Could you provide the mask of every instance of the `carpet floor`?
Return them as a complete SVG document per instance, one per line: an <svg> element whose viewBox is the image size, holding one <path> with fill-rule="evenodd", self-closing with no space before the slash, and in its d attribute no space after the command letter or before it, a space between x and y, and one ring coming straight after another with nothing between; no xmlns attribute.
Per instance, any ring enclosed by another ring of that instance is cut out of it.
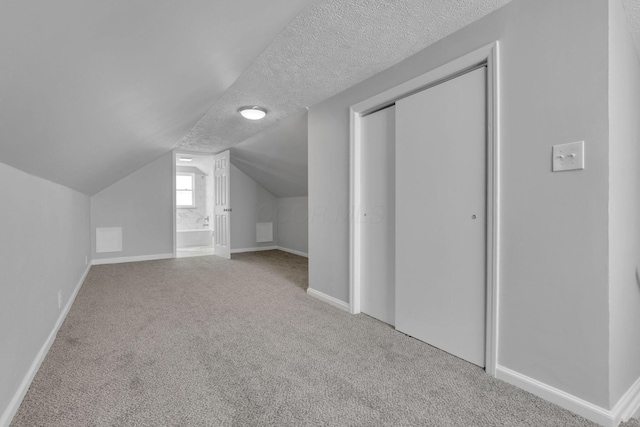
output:
<svg viewBox="0 0 640 427"><path fill-rule="evenodd" d="M437 349L402 334L366 315L351 315L307 295L307 259L283 252L270 251L235 255L233 260L203 257L93 266L70 312L11 425L17 426L356 426L595 426L591 422L485 374L481 369ZM634 420L626 425L640 426Z"/></svg>

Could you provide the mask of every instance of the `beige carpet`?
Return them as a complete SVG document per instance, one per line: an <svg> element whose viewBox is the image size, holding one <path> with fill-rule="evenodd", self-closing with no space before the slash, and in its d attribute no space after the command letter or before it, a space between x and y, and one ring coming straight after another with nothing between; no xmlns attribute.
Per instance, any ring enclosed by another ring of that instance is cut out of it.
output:
<svg viewBox="0 0 640 427"><path fill-rule="evenodd" d="M319 426L590 426L594 424L507 384L489 377L481 369L404 335L365 315L353 316L307 296L307 259L277 251L237 255L231 262L211 256L91 267L88 277L13 422L12 426Z"/></svg>

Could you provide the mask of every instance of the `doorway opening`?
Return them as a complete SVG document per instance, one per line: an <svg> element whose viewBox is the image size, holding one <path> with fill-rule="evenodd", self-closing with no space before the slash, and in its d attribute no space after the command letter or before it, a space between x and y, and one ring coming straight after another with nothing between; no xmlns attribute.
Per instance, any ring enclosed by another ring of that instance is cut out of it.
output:
<svg viewBox="0 0 640 427"><path fill-rule="evenodd" d="M182 153L175 153L175 160L175 254L177 258L210 255L214 255L214 225L213 221L214 213L214 169L213 156Z"/></svg>

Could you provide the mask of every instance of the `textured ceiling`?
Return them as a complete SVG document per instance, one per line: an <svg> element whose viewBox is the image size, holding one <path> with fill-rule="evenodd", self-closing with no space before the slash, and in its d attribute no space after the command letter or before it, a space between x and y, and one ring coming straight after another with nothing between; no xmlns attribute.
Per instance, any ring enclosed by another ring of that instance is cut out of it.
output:
<svg viewBox="0 0 640 427"><path fill-rule="evenodd" d="M305 109L387 68L507 3L512 0L466 0L453 2L446 0L425 1L365 0L354 2L350 0L316 0L286 27L232 86L219 98L207 113L186 135L179 143L180 148L196 151L217 152L232 147L232 157L235 165L279 197L306 195L307 158L298 154L307 152L307 138L300 130L307 127ZM640 53L640 0L623 0L636 46ZM270 110L267 118L258 122L243 120L236 112L241 105L260 105Z"/></svg>
<svg viewBox="0 0 640 427"><path fill-rule="evenodd" d="M299 114L305 107L311 106L381 71L511 1L507 0L464 0L458 1L442 0L426 1L366 0L355 2L351 0L324 0L314 2L280 34L235 83L232 87L219 98L208 112L178 144L181 148L199 151L219 152L253 136L291 115ZM622 0L626 10L631 30L640 56L640 0ZM238 117L237 108L243 105L260 105L270 110L267 119L259 122L250 122Z"/></svg>
<svg viewBox="0 0 640 427"><path fill-rule="evenodd" d="M177 146L190 151L218 152L245 141L235 152L239 166L270 183L282 180L282 169L291 171L287 193L298 193L299 174L306 168L306 160L297 154L278 163L260 148L280 143L289 148L280 154L306 151L306 140L301 134L305 109L375 74L501 6L511 0L235 0L231 2L204 0L111 0L0 0L0 162L92 195ZM640 0L623 0L636 47L640 49ZM260 104L271 111L266 120L256 122L243 121L236 112L239 105Z"/></svg>
<svg viewBox="0 0 640 427"><path fill-rule="evenodd" d="M312 0L244 0L222 1L200 0L0 0L0 161L22 170L92 195L170 150L197 122L285 27Z"/></svg>
<svg viewBox="0 0 640 427"><path fill-rule="evenodd" d="M218 99L210 110L178 144L181 149L219 152L251 137L289 116L299 114L307 107L315 104L387 68L505 4L507 0L414 0L408 1L386 0L324 0L314 2L289 24L231 87ZM258 105L266 107L269 111L267 118L259 122L246 121L237 114L237 108L243 105Z"/></svg>

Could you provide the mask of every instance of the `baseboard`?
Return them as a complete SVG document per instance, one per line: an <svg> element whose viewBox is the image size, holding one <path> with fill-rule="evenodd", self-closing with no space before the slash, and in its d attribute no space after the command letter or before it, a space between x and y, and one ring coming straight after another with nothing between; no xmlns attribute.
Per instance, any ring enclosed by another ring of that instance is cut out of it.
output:
<svg viewBox="0 0 640 427"><path fill-rule="evenodd" d="M282 251L290 253L296 255L308 258L308 254L303 252L287 248L279 246L278 245L277 249Z"/></svg>
<svg viewBox="0 0 640 427"><path fill-rule="evenodd" d="M92 265L116 264L120 263L135 262L155 260L169 259L174 258L173 253L167 253L163 254L159 254L138 256L124 257L111 258L101 259L92 259Z"/></svg>
<svg viewBox="0 0 640 427"><path fill-rule="evenodd" d="M232 249L231 252L232 254L237 253L255 252L260 251L279 250L308 258L308 254L298 251L278 246L267 246L263 247L244 248L236 249Z"/></svg>
<svg viewBox="0 0 640 427"><path fill-rule="evenodd" d="M307 294L322 301L350 313L349 304L318 291L311 288L307 288Z"/></svg>
<svg viewBox="0 0 640 427"><path fill-rule="evenodd" d="M30 367L6 409L0 418L0 427L8 427L11 421L16 414L34 378L54 341L61 326L69 312L72 305L91 267L89 264L84 272L64 308L61 312L51 332L33 361Z"/></svg>
<svg viewBox="0 0 640 427"><path fill-rule="evenodd" d="M640 377L634 383L620 399L617 404L613 407L612 412L614 417L614 421L617 421L616 425L621 422L625 422L632 418L640 418Z"/></svg>
<svg viewBox="0 0 640 427"><path fill-rule="evenodd" d="M236 249L232 249L231 251L232 255L234 253L239 253L254 252L261 251L276 250L280 248L277 246L266 246L264 247L243 248Z"/></svg>
<svg viewBox="0 0 640 427"><path fill-rule="evenodd" d="M640 397L637 388L634 392L634 387L640 387L638 380L631 389L626 393L613 410L608 410L539 381L502 366L498 366L496 372L496 377L531 393L563 408L573 412L591 421L606 427L617 427L623 418L623 413L627 413L631 415L632 402L637 402Z"/></svg>

